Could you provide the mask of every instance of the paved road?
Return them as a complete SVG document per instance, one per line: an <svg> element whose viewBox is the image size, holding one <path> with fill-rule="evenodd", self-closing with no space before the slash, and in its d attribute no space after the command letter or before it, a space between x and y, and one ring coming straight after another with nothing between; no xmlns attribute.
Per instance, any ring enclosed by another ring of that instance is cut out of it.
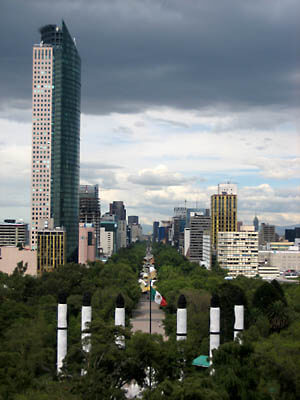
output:
<svg viewBox="0 0 300 400"><path fill-rule="evenodd" d="M132 328L132 332L141 331L145 333L149 333L150 328L149 319L149 310L150 306L149 301L148 294L144 293L142 295L137 308L133 313L133 317L131 320ZM165 335L164 328L162 323L164 319L164 313L159 307L159 305L152 301L151 306L151 316L152 314L151 323L151 329L152 333L157 333L163 335L165 341L167 338Z"/></svg>

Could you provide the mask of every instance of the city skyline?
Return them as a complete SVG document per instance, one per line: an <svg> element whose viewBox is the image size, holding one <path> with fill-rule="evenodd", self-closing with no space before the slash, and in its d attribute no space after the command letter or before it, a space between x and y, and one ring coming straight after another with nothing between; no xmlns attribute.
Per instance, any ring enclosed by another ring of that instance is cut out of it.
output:
<svg viewBox="0 0 300 400"><path fill-rule="evenodd" d="M30 220L31 111L31 52L32 44L39 41L38 27L47 24L60 24L63 17L76 40L82 60L81 184L98 184L103 214L114 200L124 201L128 215L140 215L141 223L146 224L172 216L173 207L183 206L186 199L189 206L208 208L211 195L217 193L217 184L229 180L238 184L238 219L251 224L256 213L260 221L278 225L298 224L300 219L299 206L299 86L298 82L299 66L296 51L297 21L295 9L300 5L292 1L294 8L271 0L269 9L263 3L243 4L230 0L228 7L191 1L188 5L179 2L141 1L91 3L86 6L80 0L73 6L67 1L49 3L30 1L27 5L19 4L19 16L31 15L26 24L20 22L14 12L15 2L4 1L5 6L0 18L7 37L0 50L4 61L1 76L0 115L1 183L5 190L1 197L0 219L11 218Z"/></svg>

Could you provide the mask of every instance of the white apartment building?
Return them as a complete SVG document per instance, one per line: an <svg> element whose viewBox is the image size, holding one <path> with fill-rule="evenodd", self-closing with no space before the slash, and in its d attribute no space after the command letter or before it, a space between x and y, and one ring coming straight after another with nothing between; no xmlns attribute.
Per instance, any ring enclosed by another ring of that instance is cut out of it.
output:
<svg viewBox="0 0 300 400"><path fill-rule="evenodd" d="M203 236L203 246L202 259L200 264L205 266L207 269L211 269L211 240L210 231L204 231Z"/></svg>
<svg viewBox="0 0 300 400"><path fill-rule="evenodd" d="M184 256L187 257L189 256L190 244L190 228L185 228L184 231Z"/></svg>
<svg viewBox="0 0 300 400"><path fill-rule="evenodd" d="M103 255L107 257L111 257L114 251L114 245L115 237L114 239L115 232L113 231L107 231L106 232L105 227L101 227L100 230L100 235L101 251Z"/></svg>
<svg viewBox="0 0 300 400"><path fill-rule="evenodd" d="M241 232L219 232L218 235L217 258L220 266L228 271L229 276L235 277L239 275L243 275L249 277L255 277L258 273L258 232L255 232L253 226L243 226Z"/></svg>

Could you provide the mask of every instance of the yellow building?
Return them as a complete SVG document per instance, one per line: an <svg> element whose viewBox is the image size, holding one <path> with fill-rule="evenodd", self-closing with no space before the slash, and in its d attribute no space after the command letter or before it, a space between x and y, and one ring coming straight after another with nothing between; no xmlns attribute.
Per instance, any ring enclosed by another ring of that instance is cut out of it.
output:
<svg viewBox="0 0 300 400"><path fill-rule="evenodd" d="M223 193L221 194L216 194L211 196L211 238L212 248L215 249L217 248L218 234L220 232L230 232L237 231L237 194L227 194Z"/></svg>
<svg viewBox="0 0 300 400"><path fill-rule="evenodd" d="M40 274L45 271L51 271L55 269L60 265L66 264L66 233L64 229L60 229L46 230L37 231L37 273Z"/></svg>

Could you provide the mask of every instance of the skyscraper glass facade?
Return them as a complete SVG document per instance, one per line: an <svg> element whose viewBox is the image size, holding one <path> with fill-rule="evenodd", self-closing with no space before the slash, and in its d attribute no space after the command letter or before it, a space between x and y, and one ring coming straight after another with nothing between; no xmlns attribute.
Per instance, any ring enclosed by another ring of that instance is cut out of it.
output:
<svg viewBox="0 0 300 400"><path fill-rule="evenodd" d="M51 225L47 220L52 220L54 227L64 227L66 231L66 254L68 260L76 260L78 251L79 194L80 150L80 105L81 83L81 61L75 43L63 21L61 28L55 25L46 25L40 29L41 37L41 44L34 46L34 63L38 61L35 56L40 54L42 49L46 49L50 52L47 61L49 65L39 65L41 69L37 71L36 82L40 81L45 74L49 74L49 90L45 99L40 100L39 107L47 108L51 113L49 117L51 136L47 136L50 153L48 159L48 198L40 202L40 199L32 198L32 214L39 210L34 208L47 203L47 214L38 214L34 216L32 227L33 229L32 242L33 248L36 243L36 235L33 230L41 229ZM36 135L42 135L41 131ZM33 174L33 182L36 177ZM37 169L33 166L33 171Z"/></svg>

